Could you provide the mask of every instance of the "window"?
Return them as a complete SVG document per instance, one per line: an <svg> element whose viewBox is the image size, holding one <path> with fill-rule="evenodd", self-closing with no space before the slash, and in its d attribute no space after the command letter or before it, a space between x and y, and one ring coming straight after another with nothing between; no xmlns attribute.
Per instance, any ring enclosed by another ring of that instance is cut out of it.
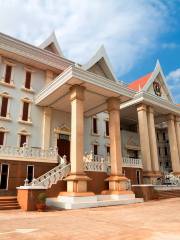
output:
<svg viewBox="0 0 180 240"><path fill-rule="evenodd" d="M165 142L166 139L166 135L164 131L163 133L163 139Z"/></svg>
<svg viewBox="0 0 180 240"><path fill-rule="evenodd" d="M92 125L93 129L93 134L98 134L97 122L97 118L95 117L92 118L92 123L93 127Z"/></svg>
<svg viewBox="0 0 180 240"><path fill-rule="evenodd" d="M6 117L7 116L8 104L8 97L3 96L2 98L1 109L1 117Z"/></svg>
<svg viewBox="0 0 180 240"><path fill-rule="evenodd" d="M161 156L161 151L160 147L158 148L159 156Z"/></svg>
<svg viewBox="0 0 180 240"><path fill-rule="evenodd" d="M29 109L29 103L27 102L23 102L23 106L22 115L22 120L24 121L28 121Z"/></svg>
<svg viewBox="0 0 180 240"><path fill-rule="evenodd" d="M0 145L4 145L4 140L5 132L0 131Z"/></svg>
<svg viewBox="0 0 180 240"><path fill-rule="evenodd" d="M10 84L11 80L12 72L12 66L10 65L6 65L5 74L4 82L5 80L5 82Z"/></svg>
<svg viewBox="0 0 180 240"><path fill-rule="evenodd" d="M141 184L141 174L139 170L136 171L136 176L137 184Z"/></svg>
<svg viewBox="0 0 180 240"><path fill-rule="evenodd" d="M98 145L94 144L93 147L93 151L94 155L98 155Z"/></svg>
<svg viewBox="0 0 180 240"><path fill-rule="evenodd" d="M167 147L164 148L165 152L165 156L169 155L168 154Z"/></svg>
<svg viewBox="0 0 180 240"><path fill-rule="evenodd" d="M105 128L106 130L105 135L108 136L109 136L109 121L107 119L105 122Z"/></svg>
<svg viewBox="0 0 180 240"><path fill-rule="evenodd" d="M6 189L8 189L8 185L9 171L9 166L8 164L4 164L4 163L0 165L0 189L8 190Z"/></svg>
<svg viewBox="0 0 180 240"><path fill-rule="evenodd" d="M166 162L166 166L168 169L169 165L169 162Z"/></svg>
<svg viewBox="0 0 180 240"><path fill-rule="evenodd" d="M34 166L32 165L28 165L27 168L27 174L26 178L27 178L29 183L32 182L32 181L34 177Z"/></svg>
<svg viewBox="0 0 180 240"><path fill-rule="evenodd" d="M23 144L27 142L27 136L25 135L20 135L20 141L19 146L22 147L23 147Z"/></svg>
<svg viewBox="0 0 180 240"><path fill-rule="evenodd" d="M31 89L31 74L33 74L29 71L26 71L25 85L26 90L27 89Z"/></svg>
<svg viewBox="0 0 180 240"><path fill-rule="evenodd" d="M108 146L107 145L106 150L107 155L110 155L110 146Z"/></svg>
<svg viewBox="0 0 180 240"><path fill-rule="evenodd" d="M157 139L159 142L159 135L157 131Z"/></svg>

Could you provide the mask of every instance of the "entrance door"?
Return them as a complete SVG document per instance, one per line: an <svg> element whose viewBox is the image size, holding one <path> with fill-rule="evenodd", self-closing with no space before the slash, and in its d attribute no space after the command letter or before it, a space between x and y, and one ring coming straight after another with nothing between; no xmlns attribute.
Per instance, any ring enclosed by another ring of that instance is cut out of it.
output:
<svg viewBox="0 0 180 240"><path fill-rule="evenodd" d="M67 162L70 162L70 144L69 135L61 134L59 134L59 139L57 139L58 154L62 157L64 156L62 155L66 155L67 159Z"/></svg>
<svg viewBox="0 0 180 240"><path fill-rule="evenodd" d="M1 164L1 168L0 171L1 169L0 174L0 189L7 189L8 184L8 180L9 168L8 164Z"/></svg>

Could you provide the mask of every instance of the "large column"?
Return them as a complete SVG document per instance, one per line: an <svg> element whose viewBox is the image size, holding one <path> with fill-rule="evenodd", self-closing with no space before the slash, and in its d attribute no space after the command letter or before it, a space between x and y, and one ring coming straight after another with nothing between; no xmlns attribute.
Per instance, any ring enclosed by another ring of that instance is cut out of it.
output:
<svg viewBox="0 0 180 240"><path fill-rule="evenodd" d="M44 107L43 117L42 126L42 149L48 149L50 146L50 131L51 127L52 109L48 107Z"/></svg>
<svg viewBox="0 0 180 240"><path fill-rule="evenodd" d="M70 88L71 111L71 145L70 152L71 170L71 174L65 179L67 182L67 192L65 193L61 193L61 195L76 196L85 196L94 194L92 193L87 193L87 181L91 179L85 175L83 165L83 159L84 131L84 87L76 85L75 85Z"/></svg>
<svg viewBox="0 0 180 240"><path fill-rule="evenodd" d="M177 117L176 115L175 124L176 135L177 141L178 149L179 157L179 161L180 159L180 117Z"/></svg>
<svg viewBox="0 0 180 240"><path fill-rule="evenodd" d="M152 170L151 158L150 151L149 132L148 128L147 115L147 109L146 105L142 104L137 107L138 116L139 128L140 139L141 151L141 155L143 163L143 175L144 181L145 183L149 183L151 182Z"/></svg>
<svg viewBox="0 0 180 240"><path fill-rule="evenodd" d="M109 127L110 145L110 149L111 169L111 173L110 177L107 178L106 181L109 181L109 190L107 191L103 191L102 194L115 194L134 193L130 191L126 191L127 189L127 184L128 180L122 173L122 161L121 144L120 123L120 100L117 98L112 97L108 99L107 104L107 109L109 113Z"/></svg>
<svg viewBox="0 0 180 240"><path fill-rule="evenodd" d="M147 117L148 126L149 134L149 142L150 146L151 160L152 168L155 179L156 178L160 176L161 176L159 164L157 148L156 134L155 130L154 115L154 110L153 108L149 106L148 108Z"/></svg>
<svg viewBox="0 0 180 240"><path fill-rule="evenodd" d="M168 117L168 132L170 148L171 158L172 167L174 174L180 175L180 163L178 149L177 139L175 125L175 118L171 113Z"/></svg>

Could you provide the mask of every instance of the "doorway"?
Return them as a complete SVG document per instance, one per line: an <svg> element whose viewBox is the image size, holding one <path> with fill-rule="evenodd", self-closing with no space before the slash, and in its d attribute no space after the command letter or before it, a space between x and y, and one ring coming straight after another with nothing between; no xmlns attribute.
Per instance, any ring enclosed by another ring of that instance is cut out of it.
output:
<svg viewBox="0 0 180 240"><path fill-rule="evenodd" d="M59 156L64 157L62 156L66 155L68 164L70 161L70 136L65 134L59 134L59 138L57 140L57 144L58 152Z"/></svg>
<svg viewBox="0 0 180 240"><path fill-rule="evenodd" d="M1 164L0 169L0 189L2 189L7 190L8 186L8 181L9 169L9 165L7 164Z"/></svg>

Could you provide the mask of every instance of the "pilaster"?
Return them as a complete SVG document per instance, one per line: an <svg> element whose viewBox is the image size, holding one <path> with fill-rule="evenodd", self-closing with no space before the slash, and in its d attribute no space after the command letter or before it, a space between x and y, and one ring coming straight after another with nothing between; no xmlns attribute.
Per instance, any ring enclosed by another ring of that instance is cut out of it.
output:
<svg viewBox="0 0 180 240"><path fill-rule="evenodd" d="M52 113L52 109L48 107L44 107L43 114L42 130L42 149L48 149L50 146L50 137L51 123Z"/></svg>

